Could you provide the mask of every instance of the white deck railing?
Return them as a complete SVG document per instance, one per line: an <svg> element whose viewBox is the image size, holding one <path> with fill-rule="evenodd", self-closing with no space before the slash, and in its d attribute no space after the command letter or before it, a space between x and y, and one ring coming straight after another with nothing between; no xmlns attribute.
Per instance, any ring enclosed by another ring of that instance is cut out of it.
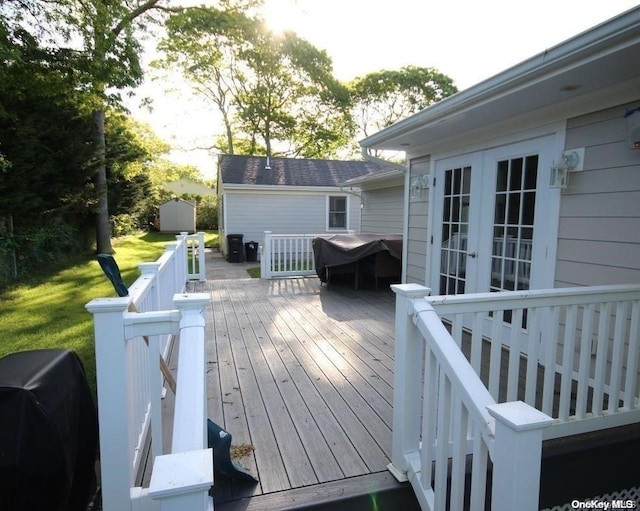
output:
<svg viewBox="0 0 640 511"><path fill-rule="evenodd" d="M209 295L183 295L187 280L201 279L205 276L204 239L202 234L188 236L181 234L175 243L168 244L165 252L156 262L140 264L141 275L129 289L129 296L122 298L105 298L92 300L86 307L94 316L102 492L103 508L107 511L155 509L172 509L150 498L148 489L140 487L141 477L150 444L150 456L161 465L166 462L163 449L162 400L163 384L159 358L168 354L174 336L180 333L181 353L177 387L182 395L176 396L175 421L188 424L198 432L207 425L200 421L205 409L193 400L204 391L204 327L203 310ZM161 491L161 467L158 472L155 497L167 500L166 492ZM181 481L174 490L195 490L187 481ZM174 426L174 443L185 434L183 428ZM208 507L181 507L185 510L201 511ZM205 468L195 472L206 479L209 475ZM197 449L210 453L203 442ZM169 463L180 462L171 454ZM179 371L184 364L191 364L187 370ZM200 487L199 496L207 494Z"/></svg>
<svg viewBox="0 0 640 511"><path fill-rule="evenodd" d="M316 275L312 243L313 239L320 235L310 234L274 234L270 231L265 231L261 254L261 277L267 279L282 277Z"/></svg>
<svg viewBox="0 0 640 511"><path fill-rule="evenodd" d="M448 498L454 510L468 492L474 509L484 509L488 459L493 462L491 509L536 509L538 504L541 440L628 424L640 420L640 385L638 377L638 350L640 346L640 286L612 286L428 297L429 289L415 285L392 286L397 294L393 440L391 470L398 479L410 479L423 509L443 509ZM471 462L470 482L465 489L465 474Z"/></svg>

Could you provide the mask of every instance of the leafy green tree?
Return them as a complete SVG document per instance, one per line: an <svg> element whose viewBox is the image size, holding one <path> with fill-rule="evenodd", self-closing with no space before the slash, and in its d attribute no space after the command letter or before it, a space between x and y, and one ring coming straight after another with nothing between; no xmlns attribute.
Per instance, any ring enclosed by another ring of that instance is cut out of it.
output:
<svg viewBox="0 0 640 511"><path fill-rule="evenodd" d="M194 8L172 15L166 23L167 36L159 46L166 56L155 65L179 69L201 95L211 101L221 115L225 130L224 143L217 148L227 153L278 154L311 157L330 157L349 140L353 132L348 110L349 98L347 89L334 78L329 56L292 32L276 35L268 30L263 20L238 9Z"/></svg>
<svg viewBox="0 0 640 511"><path fill-rule="evenodd" d="M23 24L36 27L40 38L48 44L52 44L75 59L74 73L82 77L84 89L88 92L91 99L89 106L92 118L92 136L96 149L95 186L98 198L96 231L97 251L102 252L111 252L107 182L105 127L105 113L107 105L118 99L117 91L138 85L143 75L139 58L141 54L140 33L157 20L153 17L174 9L168 6L170 0L125 0L121 1L103 0L10 0L2 3L5 15Z"/></svg>
<svg viewBox="0 0 640 511"><path fill-rule="evenodd" d="M368 136L389 126L394 123L419 111L455 93L457 89L452 79L433 68L427 67L406 66L398 70L384 70L370 73L362 77L357 78L348 84L351 95L353 117L361 135Z"/></svg>
<svg viewBox="0 0 640 511"><path fill-rule="evenodd" d="M87 99L67 61L56 52L43 50L29 33L16 26L7 33L12 45L11 58L4 61L0 71L0 145L4 154L5 168L0 174L0 216L14 215L16 224L42 221L43 215L64 217L87 215L87 205L92 206L94 195L89 177L95 172L95 149L90 134L90 117L85 107Z"/></svg>

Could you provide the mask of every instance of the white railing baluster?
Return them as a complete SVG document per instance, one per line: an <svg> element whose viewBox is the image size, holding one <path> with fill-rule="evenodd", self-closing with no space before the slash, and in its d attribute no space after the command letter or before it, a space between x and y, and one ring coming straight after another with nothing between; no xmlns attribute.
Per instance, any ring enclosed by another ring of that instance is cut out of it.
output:
<svg viewBox="0 0 640 511"><path fill-rule="evenodd" d="M610 340L609 338L612 302L607 302L600 309L596 358L595 380L594 387L594 413L600 415L604 408L606 367L607 363Z"/></svg>
<svg viewBox="0 0 640 511"><path fill-rule="evenodd" d="M538 363L540 355L540 345L541 339L540 335L539 312L540 308L529 309L527 316L527 326L529 333L527 341L528 345L528 353L526 369L525 386L525 402L531 406L535 407L538 381Z"/></svg>
<svg viewBox="0 0 640 511"><path fill-rule="evenodd" d="M623 352L625 341L629 339L626 337L627 324L628 302L618 302L616 305L616 313L613 343L613 350L611 364L611 374L610 385L609 404L608 411L614 413L618 411L620 398L620 392L622 381L622 370Z"/></svg>
<svg viewBox="0 0 640 511"><path fill-rule="evenodd" d="M519 345L520 341L521 329L523 314L523 310L520 308L513 310L512 323L512 327L510 333L510 346L508 358L507 393L506 401L514 401L518 399L519 374L520 364L520 356L521 350Z"/></svg>
<svg viewBox="0 0 640 511"><path fill-rule="evenodd" d="M489 370L489 383L488 388L490 393L497 402L499 399L499 392L500 376L502 349L502 344L501 340L502 334L502 311L494 311L492 321L492 341L490 349Z"/></svg>
<svg viewBox="0 0 640 511"><path fill-rule="evenodd" d="M571 305L565 309L564 344L563 349L562 362L561 383L560 390L559 417L562 421L566 421L570 415L571 395L575 339L576 333L577 305Z"/></svg>
<svg viewBox="0 0 640 511"><path fill-rule="evenodd" d="M590 375L591 346L593 334L593 323L595 304L587 304L583 309L583 314L581 332L579 347L580 351L579 356L578 384L577 388L576 405L575 414L577 418L584 418L587 410L588 400L588 391Z"/></svg>
<svg viewBox="0 0 640 511"><path fill-rule="evenodd" d="M624 392L624 404L625 408L630 409L637 405L640 392L638 376L638 371L640 343L640 301L634 301L632 305L629 338L628 353L626 358L627 364Z"/></svg>
<svg viewBox="0 0 640 511"><path fill-rule="evenodd" d="M560 306L550 307L549 315L550 317L551 327L547 329L549 337L545 340L545 352L544 375L542 406L542 411L548 415L553 415L555 380L555 374L557 354L557 343L552 341L558 337L560 310Z"/></svg>

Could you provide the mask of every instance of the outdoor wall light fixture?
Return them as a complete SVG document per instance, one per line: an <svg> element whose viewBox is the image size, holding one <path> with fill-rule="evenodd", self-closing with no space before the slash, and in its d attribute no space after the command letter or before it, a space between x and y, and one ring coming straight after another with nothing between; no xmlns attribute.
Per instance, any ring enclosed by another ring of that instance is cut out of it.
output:
<svg viewBox="0 0 640 511"><path fill-rule="evenodd" d="M560 161L557 165L554 161L551 167L550 178L550 186L553 188L560 188L564 189L568 187L569 175L570 171L582 170L582 163L584 155L584 149L572 150L564 151L561 156Z"/></svg>
<svg viewBox="0 0 640 511"><path fill-rule="evenodd" d="M422 197L422 193L425 189L429 188L429 175L422 175L414 178L411 182L410 191L411 189L411 198L417 198Z"/></svg>
<svg viewBox="0 0 640 511"><path fill-rule="evenodd" d="M629 149L640 149L640 107L628 110L625 113L625 117L627 121L627 144Z"/></svg>

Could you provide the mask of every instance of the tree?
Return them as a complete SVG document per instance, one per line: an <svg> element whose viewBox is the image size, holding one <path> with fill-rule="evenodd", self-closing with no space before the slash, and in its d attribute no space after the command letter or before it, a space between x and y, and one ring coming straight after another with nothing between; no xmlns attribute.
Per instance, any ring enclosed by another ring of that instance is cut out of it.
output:
<svg viewBox="0 0 640 511"><path fill-rule="evenodd" d="M3 65L0 69L0 141L4 155L5 169L0 174L0 216L14 215L17 226L23 221L26 225L42 222L45 216L69 219L69 216L87 215L87 206L92 203L93 195L90 178L94 171L94 146L89 136L90 118L85 107L87 98L65 56L56 51L42 49L33 36L18 26L10 28L5 25L5 42L11 46L11 52L4 52Z"/></svg>
<svg viewBox="0 0 640 511"><path fill-rule="evenodd" d="M223 10L212 8L194 8L170 16L166 25L168 34L158 47L165 52L165 58L157 66L178 68L200 94L210 100L221 114L225 132L223 145L219 148L225 153L278 154L312 157L330 157L345 144L354 131L348 112L349 98L347 89L333 77L331 58L291 31L278 36L268 30L264 21L241 10Z"/></svg>
<svg viewBox="0 0 640 511"><path fill-rule="evenodd" d="M426 67L406 66L398 70L384 70L367 74L354 80L348 85L351 95L353 117L362 135L368 136L449 96L458 91L452 79L433 68Z"/></svg>
<svg viewBox="0 0 640 511"><path fill-rule="evenodd" d="M56 45L75 59L74 72L84 80L84 87L91 97L92 134L96 149L95 185L98 196L96 239L98 252L112 252L110 236L107 185L105 131L105 110L107 105L118 99L116 91L139 84L142 75L139 57L142 51L137 34L153 21L152 14L174 10L166 6L170 0L126 0L122 1L102 0L14 0L0 4L5 6L5 13L26 25L38 27L39 33L43 39Z"/></svg>

